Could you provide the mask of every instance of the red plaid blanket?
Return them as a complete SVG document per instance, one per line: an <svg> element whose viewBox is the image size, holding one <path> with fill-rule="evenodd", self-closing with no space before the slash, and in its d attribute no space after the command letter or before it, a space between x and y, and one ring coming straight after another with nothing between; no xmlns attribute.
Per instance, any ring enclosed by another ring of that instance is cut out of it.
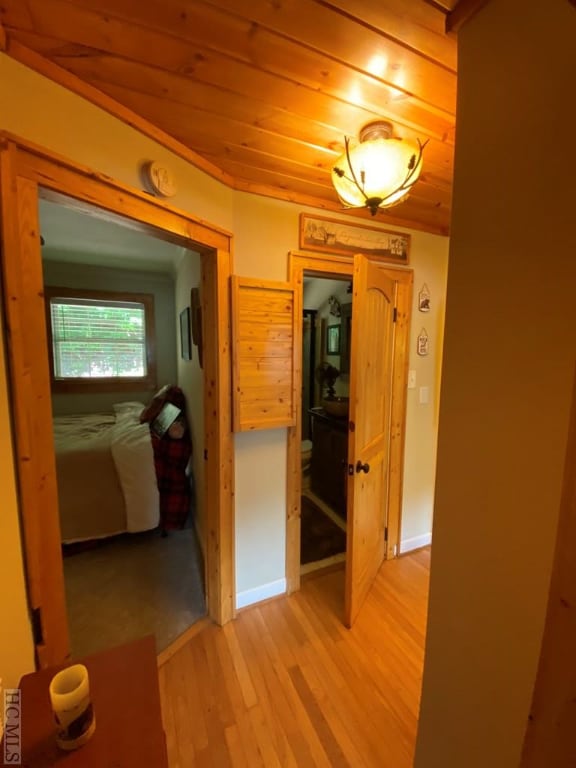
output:
<svg viewBox="0 0 576 768"><path fill-rule="evenodd" d="M177 419L184 429L183 435L176 438L170 436L170 429L160 438L151 430L155 467L160 500L160 526L165 530L182 528L189 516L191 501L191 491L190 480L186 471L192 451L191 437L186 415L186 402L182 390L174 386L163 388L155 397L141 415L140 420L149 422L150 426L166 401L172 403L183 411Z"/></svg>
<svg viewBox="0 0 576 768"><path fill-rule="evenodd" d="M167 529L183 528L190 510L191 496L190 481L186 471L191 454L191 443L189 431L187 429L182 439L172 439L167 432L162 438L152 434L155 467L160 499L160 523L162 528Z"/></svg>

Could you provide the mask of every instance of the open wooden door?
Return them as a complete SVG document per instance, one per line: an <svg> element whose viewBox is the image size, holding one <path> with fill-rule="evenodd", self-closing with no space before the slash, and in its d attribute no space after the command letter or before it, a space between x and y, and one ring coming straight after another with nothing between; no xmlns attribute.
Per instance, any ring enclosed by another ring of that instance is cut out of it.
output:
<svg viewBox="0 0 576 768"><path fill-rule="evenodd" d="M388 494L389 440L396 287L396 282L386 274L383 266L357 254L354 261L351 362L350 371L350 426L348 448L348 521L345 605L345 624L351 628L385 556L385 534Z"/></svg>

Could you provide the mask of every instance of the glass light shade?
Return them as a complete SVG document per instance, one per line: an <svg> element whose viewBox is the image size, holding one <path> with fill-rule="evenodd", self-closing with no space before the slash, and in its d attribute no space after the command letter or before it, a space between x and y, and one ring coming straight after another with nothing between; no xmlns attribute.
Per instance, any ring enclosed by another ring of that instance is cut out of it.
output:
<svg viewBox="0 0 576 768"><path fill-rule="evenodd" d="M368 207L374 215L377 208L386 208L396 204L408 195L412 186L420 176L422 165L422 146L411 141L394 137L386 138L382 137L368 140L348 148L348 153L344 153L337 161L332 171L332 182L342 202L349 207Z"/></svg>

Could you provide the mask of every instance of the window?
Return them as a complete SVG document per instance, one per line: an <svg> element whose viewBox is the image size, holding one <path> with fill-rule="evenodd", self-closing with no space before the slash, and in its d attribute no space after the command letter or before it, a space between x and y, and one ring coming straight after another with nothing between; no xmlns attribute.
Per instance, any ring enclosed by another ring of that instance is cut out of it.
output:
<svg viewBox="0 0 576 768"><path fill-rule="evenodd" d="M53 288L46 289L47 321L51 353L52 389L57 392L88 392L133 390L155 388L154 333L154 313L153 296L148 294L133 294Z"/></svg>

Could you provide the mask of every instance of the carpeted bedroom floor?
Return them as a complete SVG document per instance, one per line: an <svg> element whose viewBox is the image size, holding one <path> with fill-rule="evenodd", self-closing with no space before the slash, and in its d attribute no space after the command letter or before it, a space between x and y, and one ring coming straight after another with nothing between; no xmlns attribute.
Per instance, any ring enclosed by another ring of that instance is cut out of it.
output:
<svg viewBox="0 0 576 768"><path fill-rule="evenodd" d="M201 556L194 528L190 527L180 531L171 531L166 538L161 538L158 531L123 535L106 541L90 549L63 558L70 632L73 657L78 657L149 634L155 634L158 653L165 648L206 613Z"/></svg>

